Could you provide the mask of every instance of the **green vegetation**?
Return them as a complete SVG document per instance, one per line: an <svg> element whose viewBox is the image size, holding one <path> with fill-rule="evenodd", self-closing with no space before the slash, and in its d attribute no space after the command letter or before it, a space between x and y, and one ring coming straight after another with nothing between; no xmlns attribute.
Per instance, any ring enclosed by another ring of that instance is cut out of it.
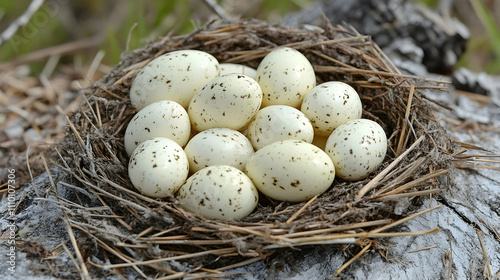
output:
<svg viewBox="0 0 500 280"><path fill-rule="evenodd" d="M100 33L104 39L97 48L105 51L104 63L111 66L117 63L125 52L138 48L173 31L177 34L187 33L205 22L212 12L205 4L203 0L151 0L147 1L127 0L102 1L98 0L48 0L35 14L29 23L20 29L12 39L0 46L0 63L41 49L91 37ZM492 73L500 73L500 28L482 0L470 0L483 25L487 31L487 35L469 40L467 51L457 65L467 67L479 53L487 57L489 62L480 69L471 69L478 71L483 70ZM253 17L276 22L286 13L304 8L316 1L312 0L288 0L220 1L249 6L240 10L245 12L241 17ZM22 14L31 2L30 0L0 1L0 33ZM83 53L84 63L89 63L93 58L97 50L93 49ZM432 7L436 6L437 0L417 0ZM45 63L41 62L32 64L34 70L38 72ZM72 62L74 56L68 55L62 58L62 62Z"/></svg>
<svg viewBox="0 0 500 280"><path fill-rule="evenodd" d="M485 71L489 72L498 73L500 72L500 28L495 21L492 15L488 10L484 3L479 0L471 0L474 10L477 15L481 21L487 32L487 37L480 38L480 40L486 40L488 43L485 49L495 58L490 62L485 65ZM470 49L475 50L474 45L472 45L476 43L471 41Z"/></svg>
<svg viewBox="0 0 500 280"><path fill-rule="evenodd" d="M146 1L126 0L103 1L97 0L55 0L51 2L47 1L35 14L29 23L23 27L7 42L0 46L0 61L5 61L48 47L68 42L89 38L100 33L105 38L98 48L105 51L104 64L113 65L120 61L121 55L127 50L133 50L172 31L178 34L184 34L194 30L195 26L202 25L212 12L205 4L203 0L154 0ZM253 1L259 3L247 10L243 17L254 17L269 20L276 20L286 13L303 8L315 1L312 0L279 0L275 1ZM0 32L4 30L25 11L31 1L25 0L20 4L15 1L0 1ZM86 57L87 63L93 58L94 52L88 52ZM33 64L35 71L41 69L43 63ZM77 19L71 21L72 16ZM72 59L69 55L66 59Z"/></svg>

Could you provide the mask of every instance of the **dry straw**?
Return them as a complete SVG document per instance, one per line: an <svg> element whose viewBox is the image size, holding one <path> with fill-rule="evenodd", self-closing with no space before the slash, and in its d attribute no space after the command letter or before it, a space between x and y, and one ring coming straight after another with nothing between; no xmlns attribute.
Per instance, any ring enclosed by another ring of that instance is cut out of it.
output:
<svg viewBox="0 0 500 280"><path fill-rule="evenodd" d="M66 140L55 149L59 154L58 164L75 179L72 187L77 194L75 201L64 206L65 218L70 231L79 230L76 249L81 268L88 268L92 275L107 272L122 274L135 273L143 277L147 276L167 279L228 276L227 270L266 258L276 249L330 244L333 249L341 250L347 244L359 245L359 250L353 261L370 249L377 247L376 239L388 237L429 234L439 230L434 228L419 232L398 232L395 227L408 220L433 210L439 206L417 213L406 211L395 213L395 207L400 199L418 203L419 197L434 195L447 186L446 175L460 149L460 145L451 139L435 119L433 111L438 104L422 95L422 90L446 90L446 83L401 74L398 70L370 38L359 34L351 27L327 26L310 31L298 30L253 20L233 23L213 22L188 35L165 37L160 41L131 53L103 79L84 91L84 100L79 111L70 118ZM181 209L173 197L160 200L144 197L133 188L127 176L127 158L123 143L123 134L128 122L136 112L131 106L128 94L131 83L139 69L154 58L169 51L184 49L196 49L211 53L221 62L239 63L255 67L267 53L281 46L293 47L303 53L314 66L318 83L335 80L349 83L357 89L364 106L363 117L376 121L384 128L389 140L388 154L381 168L367 179L357 182L336 180L327 192L302 203L276 202L262 196L258 207L251 215L239 222L225 222L205 219ZM348 262L336 272L339 273L352 262Z"/></svg>

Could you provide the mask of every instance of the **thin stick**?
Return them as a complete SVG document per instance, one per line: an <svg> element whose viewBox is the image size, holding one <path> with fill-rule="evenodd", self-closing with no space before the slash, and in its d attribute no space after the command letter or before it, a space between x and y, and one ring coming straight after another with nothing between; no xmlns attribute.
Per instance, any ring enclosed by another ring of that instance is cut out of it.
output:
<svg viewBox="0 0 500 280"><path fill-rule="evenodd" d="M263 256L260 256L248 259L238 263L218 268L218 270L222 270L220 271L236 268L250 264L254 262L259 261L266 258L269 254L267 254Z"/></svg>
<svg viewBox="0 0 500 280"><path fill-rule="evenodd" d="M80 275L82 275L82 271L78 263L67 246L66 245L64 241L62 241L61 244L64 250L70 258L77 269L79 271Z"/></svg>
<svg viewBox="0 0 500 280"><path fill-rule="evenodd" d="M313 197L308 201L296 212L286 221L286 224L288 224L290 223L298 217L313 201L315 201L318 196L319 195L316 195Z"/></svg>
<svg viewBox="0 0 500 280"><path fill-rule="evenodd" d="M92 48L100 44L103 38L97 37L88 38L60 45L38 50L18 58L5 63L0 64L0 72L29 62L41 60L54 55L60 55L72 52L80 51L86 49Z"/></svg>
<svg viewBox="0 0 500 280"><path fill-rule="evenodd" d="M427 78L423 78L418 76L412 75L407 75L390 72L386 72L377 70L373 70L359 69L349 65L341 62L333 58L318 52L312 50L311 52L325 59L339 64L343 66L343 67L334 66L316 65L313 66L316 73L329 72L335 71L336 72L348 72L353 74L357 74L378 75L389 77L393 77L404 78L428 82L431 82L437 84L448 84L451 82ZM413 83L413 87L417 87L414 85Z"/></svg>
<svg viewBox="0 0 500 280"><path fill-rule="evenodd" d="M493 170L500 171L500 167L491 166L487 165L477 164L457 164L453 165L457 168L464 169L479 169L477 168L489 169Z"/></svg>
<svg viewBox="0 0 500 280"><path fill-rule="evenodd" d="M411 84L411 86L406 109L405 116L403 120L403 125L400 136L396 151L396 155L399 155L403 149L405 144L404 141L405 143L406 136L405 138L407 126L409 125L409 117L411 109L411 106L413 98L415 88L415 84Z"/></svg>
<svg viewBox="0 0 500 280"><path fill-rule="evenodd" d="M360 190L356 196L357 201L361 199L366 193L376 186L381 179L395 167L395 166L401 162L404 158L409 153L422 142L425 138L425 136L422 136L414 142L410 147L397 158L387 167L382 171L374 178L369 182Z"/></svg>
<svg viewBox="0 0 500 280"><path fill-rule="evenodd" d="M216 2L218 1L212 0L205 0L205 2L218 16L224 20L229 21L232 19L230 15Z"/></svg>
<svg viewBox="0 0 500 280"><path fill-rule="evenodd" d="M67 215L66 212L61 209L61 211L63 215L63 219L66 225L66 229L70 238L70 240L72 244L75 251L76 256L80 263L81 271L81 278L84 279L91 279L88 270L86 266L82 255L80 251L75 237Z"/></svg>
<svg viewBox="0 0 500 280"><path fill-rule="evenodd" d="M407 252L409 253L413 253L422 251L431 249L436 248L439 246L437 245L431 245L433 246L429 246L422 248L410 251Z"/></svg>
<svg viewBox="0 0 500 280"><path fill-rule="evenodd" d="M61 114L65 115L65 117L74 135L76 136L79 143L82 149L85 150L85 143L81 137L78 131L67 115L64 114L64 112L60 106L58 105L55 106L56 110L58 110L60 114Z"/></svg>
<svg viewBox="0 0 500 280"><path fill-rule="evenodd" d="M484 245L482 238L481 238L479 230L476 229L476 232L478 236L481 245L483 256L484 256L484 260L486 264L486 269L487 269L486 273L488 278L491 278L492 276L491 268L489 262L488 256L486 251Z"/></svg>
<svg viewBox="0 0 500 280"><path fill-rule="evenodd" d="M151 226L150 227L144 230L137 235L136 238L139 238L151 232L154 228L155 227Z"/></svg>
<svg viewBox="0 0 500 280"><path fill-rule="evenodd" d="M414 197L418 196L429 195L441 192L441 190L439 189L432 189L428 190L418 191L413 192L396 194L390 195L385 195L381 197L373 199L376 201L393 200L405 197Z"/></svg>
<svg viewBox="0 0 500 280"><path fill-rule="evenodd" d="M407 168L406 170L391 182L384 187L376 191L373 196L379 196L386 192L395 187L400 183L406 181L411 175L415 173L417 169L421 167L423 163L427 162L427 158L423 157L421 157L403 168Z"/></svg>
<svg viewBox="0 0 500 280"><path fill-rule="evenodd" d="M104 242L102 241L94 235L89 232L89 230L81 226L74 226L89 235L91 237L102 247L109 252L113 254L124 261L130 263L132 262L130 257L127 256L116 250ZM136 266L132 266L142 277L147 278L147 276ZM91 264L95 264L93 263L91 262Z"/></svg>
<svg viewBox="0 0 500 280"><path fill-rule="evenodd" d="M422 231L410 232L379 232L379 230L373 230L369 232L349 233L345 233L325 235L321 235L317 236L300 238L290 239L284 238L277 243L266 247L263 249L286 247L302 245L319 244L351 243L354 243L354 238L382 238L391 237L412 236L425 235L433 233L439 232L439 228L434 228L434 229ZM406 219L403 221L399 220L399 221L391 224L384 228L388 229L408 220L410 219ZM342 240L349 240L346 242L342 242Z"/></svg>
<svg viewBox="0 0 500 280"><path fill-rule="evenodd" d="M442 169L426 175L419 178L401 186L393 190L386 193L386 195L392 195L397 194L423 182L448 173L450 171L447 169Z"/></svg>
<svg viewBox="0 0 500 280"><path fill-rule="evenodd" d="M28 7L21 16L11 23L9 27L4 30L0 35L0 46L14 35L20 27L25 26L30 20L33 16L36 11L43 5L44 1L45 0L32 0L32 1Z"/></svg>
<svg viewBox="0 0 500 280"><path fill-rule="evenodd" d="M404 218L397 221L393 223L382 227L371 231L371 232L376 233L384 231L395 226L403 223L416 217L432 211L441 207L443 205L436 205L436 206L429 208L420 212L416 213Z"/></svg>
<svg viewBox="0 0 500 280"><path fill-rule="evenodd" d="M282 235L283 237L292 238L301 236L314 235L322 234L330 232L340 231L344 231L362 228L366 227L370 227L384 225L385 225L390 223L394 221L390 219L386 219L382 220L379 220L366 222L362 222L353 224L343 225L336 226L331 228L327 228L309 231L291 233Z"/></svg>
<svg viewBox="0 0 500 280"><path fill-rule="evenodd" d="M173 227L157 233L152 235L152 237L158 237L162 235L170 232L173 231L177 230L181 228L180 226L176 226L178 227Z"/></svg>
<svg viewBox="0 0 500 280"><path fill-rule="evenodd" d="M134 22L134 23L130 29L129 30L126 43L125 53L128 54L129 52L129 47L132 35L132 31L137 27L138 23L136 22Z"/></svg>
<svg viewBox="0 0 500 280"><path fill-rule="evenodd" d="M373 242L368 242L370 243L361 250L361 251L348 261L339 268L334 274L337 275L339 274L346 268L350 265L356 260L364 254L373 244Z"/></svg>
<svg viewBox="0 0 500 280"><path fill-rule="evenodd" d="M237 252L237 250L234 246L229 248L217 249L204 251L195 253L188 254L179 256L163 258L156 259L144 261L140 261L131 263L125 263L109 265L104 265L94 264L97 266L104 269L123 267L152 264L160 262L163 262L175 260L185 259L197 257L212 254L225 254L230 253Z"/></svg>

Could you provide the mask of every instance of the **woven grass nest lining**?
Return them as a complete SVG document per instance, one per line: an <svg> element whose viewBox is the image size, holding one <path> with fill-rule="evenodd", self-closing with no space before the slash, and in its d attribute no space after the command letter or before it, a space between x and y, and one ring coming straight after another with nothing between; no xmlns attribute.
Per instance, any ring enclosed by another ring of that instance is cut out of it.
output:
<svg viewBox="0 0 500 280"><path fill-rule="evenodd" d="M110 252L111 264L105 268L139 265L136 270L142 275L157 275L159 270L165 275L172 275L177 272L167 265L160 265L160 261L181 259L194 267L210 263L210 267L216 269L233 267L244 263L241 256L254 260L265 257L271 249L316 244L355 243L361 245L374 238L391 236L398 234L385 231L404 221L421 213L410 214L409 207L418 202L418 197L437 193L444 185L440 183L450 167L456 145L433 117L434 105L421 94L422 89L446 90L445 83L402 75L369 37L360 35L353 28L328 26L314 31L298 30L253 20L237 22L212 22L189 35L167 37L142 49L132 52L103 79L84 91L86 98L79 111L72 116L67 137L57 150L60 155L58 164L80 183L78 187L82 193L90 191L100 198L91 202L104 208L90 208L86 214L75 207L66 209L71 226L84 231L105 250ZM160 200L144 197L135 190L128 178L127 169L128 159L122 142L126 126L136 112L131 105L128 94L132 82L139 69L152 59L166 52L183 49L196 49L210 53L221 62L241 63L256 68L261 59L272 50L281 46L288 46L301 51L309 60L315 69L318 84L329 81L343 81L353 86L359 94L363 105L363 118L371 119L382 125L388 137L388 154L380 169L363 181L349 182L336 179L328 191L304 203L290 203L273 201L261 195L259 205L251 215L238 222L224 222L206 219L183 210L172 197ZM106 223L116 226L119 230L106 230ZM224 259L216 261L212 255L226 255ZM399 203L398 214L394 209Z"/></svg>

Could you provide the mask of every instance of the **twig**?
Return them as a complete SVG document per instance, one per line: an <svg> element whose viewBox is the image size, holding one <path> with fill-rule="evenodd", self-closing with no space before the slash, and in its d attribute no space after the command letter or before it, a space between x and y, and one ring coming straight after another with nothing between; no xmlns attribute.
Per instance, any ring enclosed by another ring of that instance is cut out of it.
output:
<svg viewBox="0 0 500 280"><path fill-rule="evenodd" d="M64 250L70 258L75 266L79 272L81 275L82 273L81 268L69 249L66 245L64 241L62 241L61 244Z"/></svg>
<svg viewBox="0 0 500 280"><path fill-rule="evenodd" d="M400 155L406 143L405 138L407 141L406 132L407 126L411 125L409 118L410 114L413 97L414 96L415 86L414 84L411 84L411 86L406 109L405 116L403 122L403 126L401 132L399 141L397 146L396 155Z"/></svg>
<svg viewBox="0 0 500 280"><path fill-rule="evenodd" d="M432 211L441 207L443 205L438 205L433 207L432 207L419 212L406 217L388 225L387 225L371 231L368 233L378 233L386 230L395 226L403 223L416 217L421 215Z"/></svg>
<svg viewBox="0 0 500 280"><path fill-rule="evenodd" d="M361 189L356 196L356 200L360 200L364 195L374 187L375 187L380 180L391 170L398 164L402 161L405 156L423 141L426 137L422 136L414 142L412 146L411 146L403 153L397 158L386 168L381 172Z"/></svg>
<svg viewBox="0 0 500 280"><path fill-rule="evenodd" d="M429 246L422 248L410 251L407 252L409 253L413 253L422 251L431 249L436 248L439 246L437 245L431 245L433 246Z"/></svg>
<svg viewBox="0 0 500 280"><path fill-rule="evenodd" d="M348 261L341 266L334 274L337 275L339 274L347 267L357 259L363 255L373 244L373 241L370 241L368 245L364 247L361 251Z"/></svg>
<svg viewBox="0 0 500 280"><path fill-rule="evenodd" d="M294 220L315 200L319 196L317 195L316 195L313 197L308 201L296 212L286 221L287 224L291 223Z"/></svg>
<svg viewBox="0 0 500 280"><path fill-rule="evenodd" d="M229 21L231 20L231 16L218 4L216 0L205 0L205 3L210 6L210 7L218 16L224 20Z"/></svg>
<svg viewBox="0 0 500 280"><path fill-rule="evenodd" d="M482 239L480 233L480 231L476 229L476 232L480 242L482 251L484 257L485 265L485 269L484 273L486 274L485 276L489 279L491 279L493 275L491 271L491 268L489 262L488 256Z"/></svg>
<svg viewBox="0 0 500 280"><path fill-rule="evenodd" d="M129 53L129 47L131 39L132 32L136 27L138 24L139 23L135 22L134 23L130 29L129 28L129 32L127 38L126 44L125 53Z"/></svg>
<svg viewBox="0 0 500 280"><path fill-rule="evenodd" d="M44 2L44 0L32 0L32 1L24 13L18 18L13 22L12 22L8 28L3 31L0 35L0 46L14 35L20 27L25 26L30 20L36 11L41 7Z"/></svg>
<svg viewBox="0 0 500 280"><path fill-rule="evenodd" d="M230 253L237 252L237 249L234 247L210 250L209 250L177 256L155 259L144 261L139 261L131 263L125 263L106 265L101 265L93 263L93 265L106 269L122 267L127 267L137 265L145 265L175 260L187 259L206 255L215 254L217 255Z"/></svg>
<svg viewBox="0 0 500 280"><path fill-rule="evenodd" d="M80 270L79 268L80 274L82 279L91 279L88 270L86 266L82 255L79 249L78 244L74 235L73 230L69 221L69 219L65 211L61 208L60 208L63 215L63 219L66 225L66 229L67 231L76 254L77 258L80 263ZM56 190L56 197L59 198L59 196L57 193L57 189L49 169L48 168L45 158L43 158L43 162L50 181L52 187L55 192Z"/></svg>
<svg viewBox="0 0 500 280"><path fill-rule="evenodd" d="M38 50L21 57L17 59L12 60L8 62L0 64L0 71L4 71L13 67L24 64L29 62L41 60L54 55L60 55L72 52L75 52L94 47L98 45L102 41L103 37L95 37L91 38L88 38L81 40L63 44Z"/></svg>

